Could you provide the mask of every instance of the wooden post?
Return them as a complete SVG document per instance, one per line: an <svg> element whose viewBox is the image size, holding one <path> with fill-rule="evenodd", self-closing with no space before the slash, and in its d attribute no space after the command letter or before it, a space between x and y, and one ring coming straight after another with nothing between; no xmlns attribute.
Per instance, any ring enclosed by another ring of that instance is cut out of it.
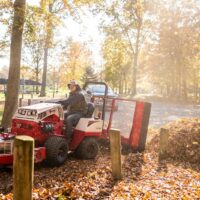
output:
<svg viewBox="0 0 200 200"><path fill-rule="evenodd" d="M28 99L28 105L31 105L31 99Z"/></svg>
<svg viewBox="0 0 200 200"><path fill-rule="evenodd" d="M169 130L167 129L161 128L160 131L160 136L159 151L159 160L161 160L165 158L166 157L167 143L168 145L169 135Z"/></svg>
<svg viewBox="0 0 200 200"><path fill-rule="evenodd" d="M14 198L12 199L17 200L32 200L32 194L33 180L34 160L34 150L33 152L34 146L34 139L28 136L16 136L15 140L14 141L14 154L13 175L13 184L14 193L13 191Z"/></svg>
<svg viewBox="0 0 200 200"><path fill-rule="evenodd" d="M116 129L110 129L109 133L110 139L111 156L112 172L113 178L116 180L120 180L122 178L121 161L121 140L120 131Z"/></svg>
<svg viewBox="0 0 200 200"><path fill-rule="evenodd" d="M22 98L19 98L19 107L23 106L22 105Z"/></svg>

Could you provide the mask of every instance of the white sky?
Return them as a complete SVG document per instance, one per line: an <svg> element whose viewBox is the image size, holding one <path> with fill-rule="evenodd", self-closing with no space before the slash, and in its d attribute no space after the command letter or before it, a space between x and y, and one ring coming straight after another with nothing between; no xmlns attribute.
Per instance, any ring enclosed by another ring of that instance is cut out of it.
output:
<svg viewBox="0 0 200 200"><path fill-rule="evenodd" d="M70 17L64 21L64 25L60 27L56 33L55 38L59 40L65 41L70 37L77 41L85 42L88 46L92 52L95 63L95 67L98 66L101 66L102 61L101 60L100 51L101 47L101 43L103 39L103 35L99 32L98 27L100 19L100 16L94 16L89 12L86 11L88 10L84 10L86 14L81 16L82 23L80 24L75 21ZM0 58L0 68L4 66L8 66L9 64L9 53L7 53L5 58ZM39 5L39 0L27 0L27 4L32 5ZM2 30L1 32L0 30L0 38L1 36ZM55 57L52 60L56 61ZM97 71L101 68L98 67Z"/></svg>

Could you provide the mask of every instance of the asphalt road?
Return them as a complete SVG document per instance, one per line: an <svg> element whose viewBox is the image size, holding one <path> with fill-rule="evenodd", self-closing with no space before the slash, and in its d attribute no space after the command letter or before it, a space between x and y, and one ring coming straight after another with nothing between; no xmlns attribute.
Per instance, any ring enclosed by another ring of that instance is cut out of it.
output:
<svg viewBox="0 0 200 200"><path fill-rule="evenodd" d="M190 105L176 104L170 103L156 102L152 102L152 107L151 112L150 121L149 125L152 127L160 127L165 124L169 122L173 121L179 118L185 118L200 117L200 105Z"/></svg>

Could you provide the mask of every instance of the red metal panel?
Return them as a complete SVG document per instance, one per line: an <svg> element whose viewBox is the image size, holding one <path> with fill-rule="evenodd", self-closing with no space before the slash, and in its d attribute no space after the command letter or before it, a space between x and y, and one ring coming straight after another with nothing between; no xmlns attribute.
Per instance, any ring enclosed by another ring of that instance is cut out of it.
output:
<svg viewBox="0 0 200 200"><path fill-rule="evenodd" d="M13 155L11 154L2 154L4 155L0 155L0 165L11 165L13 162Z"/></svg>
<svg viewBox="0 0 200 200"><path fill-rule="evenodd" d="M37 163L41 162L46 159L46 148L44 147L38 147L40 148L35 148L34 151L34 162Z"/></svg>
<svg viewBox="0 0 200 200"><path fill-rule="evenodd" d="M49 134L44 133L41 128L41 125L37 122L33 121L29 121L20 119L13 119L12 122L12 129L11 131L17 135L26 135L34 138L35 140L40 142L40 145L43 145L49 136ZM51 116L49 116L42 121L46 122L51 123L54 125L54 130L52 134L59 135L63 135L62 131L63 123L64 123L63 121L58 119L57 116L53 115Z"/></svg>
<svg viewBox="0 0 200 200"><path fill-rule="evenodd" d="M100 137L102 133L100 132L86 132L78 130L75 129L74 132L74 134L71 142L69 146L69 149L72 150L76 149L82 141L84 138L85 137Z"/></svg>
<svg viewBox="0 0 200 200"><path fill-rule="evenodd" d="M129 139L130 143L130 146L135 149L137 149L139 145L140 136L142 127L143 116L144 110L144 104L145 106L144 102L136 102L135 113L134 112L133 124Z"/></svg>
<svg viewBox="0 0 200 200"><path fill-rule="evenodd" d="M143 151L145 148L147 135L148 129L149 120L150 116L151 108L151 104L147 102L145 102L144 105L143 117L142 124L141 132L140 137L138 149L139 151Z"/></svg>

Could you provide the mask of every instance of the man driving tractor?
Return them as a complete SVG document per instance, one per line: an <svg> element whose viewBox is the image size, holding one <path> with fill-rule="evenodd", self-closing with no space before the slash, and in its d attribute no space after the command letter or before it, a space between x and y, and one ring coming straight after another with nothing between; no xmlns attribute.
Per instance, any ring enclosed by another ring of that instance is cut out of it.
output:
<svg viewBox="0 0 200 200"><path fill-rule="evenodd" d="M73 126L75 126L78 122L80 118L84 116L87 112L87 103L79 85L75 80L71 80L68 84L68 88L70 91L69 97L65 100L61 101L60 102L67 111L65 114L65 123L67 127L66 130L66 135L67 139L71 139L72 138L73 130Z"/></svg>

